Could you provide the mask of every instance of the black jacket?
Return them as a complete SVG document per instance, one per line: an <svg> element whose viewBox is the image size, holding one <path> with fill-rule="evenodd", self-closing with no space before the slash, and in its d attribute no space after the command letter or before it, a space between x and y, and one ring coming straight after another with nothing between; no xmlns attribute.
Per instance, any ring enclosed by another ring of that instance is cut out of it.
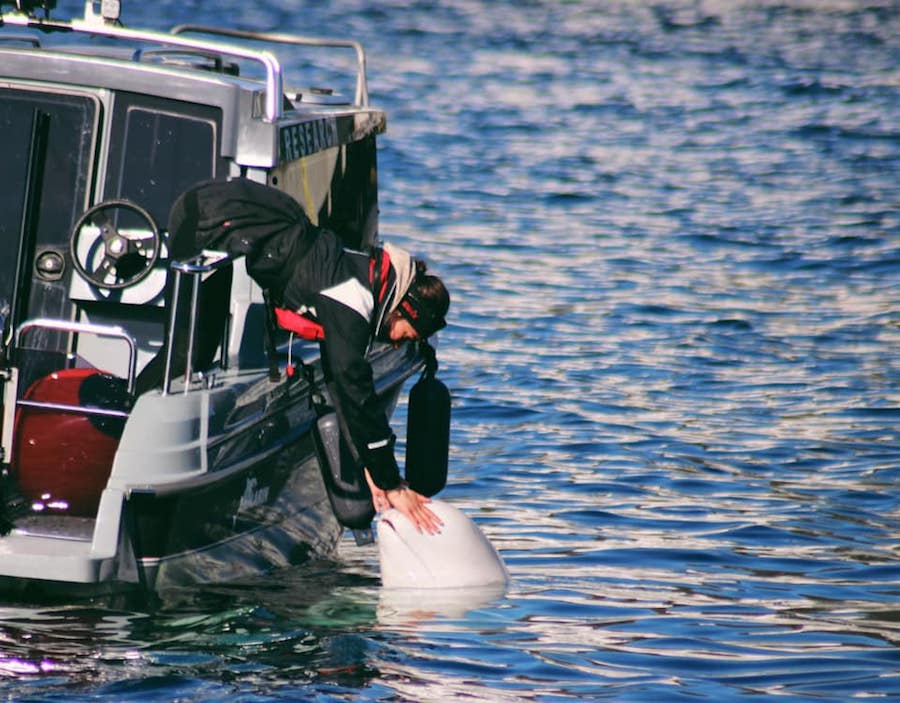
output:
<svg viewBox="0 0 900 703"><path fill-rule="evenodd" d="M375 296L370 276L371 254L344 249L338 237L329 230L312 225L301 206L286 193L244 179L203 183L184 194L171 209L169 228L174 258L181 258L206 249L225 251L234 256L246 255L248 272L279 306L295 310L310 308L326 333L321 345L326 378L336 395L335 402L356 449L375 482L381 489L395 488L401 480L394 452L394 436L376 396L372 368L366 356L391 295ZM390 291L397 276L390 265L380 279Z"/></svg>

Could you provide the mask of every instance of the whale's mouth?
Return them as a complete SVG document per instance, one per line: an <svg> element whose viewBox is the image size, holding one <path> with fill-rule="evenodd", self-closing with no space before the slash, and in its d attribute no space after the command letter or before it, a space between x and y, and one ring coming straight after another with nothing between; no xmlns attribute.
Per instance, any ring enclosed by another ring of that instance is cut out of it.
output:
<svg viewBox="0 0 900 703"><path fill-rule="evenodd" d="M381 518L380 523L389 526L395 532L397 531L396 528L390 520L386 518Z"/></svg>

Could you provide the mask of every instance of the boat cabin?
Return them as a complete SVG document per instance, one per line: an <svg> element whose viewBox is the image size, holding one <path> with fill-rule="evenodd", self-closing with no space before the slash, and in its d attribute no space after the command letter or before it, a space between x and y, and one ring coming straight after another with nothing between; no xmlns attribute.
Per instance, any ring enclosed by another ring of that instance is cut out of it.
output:
<svg viewBox="0 0 900 703"><path fill-rule="evenodd" d="M174 200L192 185L205 180L243 176L289 192L303 205L313 223L335 229L351 248L371 244L377 235L376 135L385 129L384 113L368 107L363 49L353 41L313 39L188 25L173 28L170 35L124 29L115 14L99 14L118 4L87 2L85 18L61 23L44 17L55 3L35 2L3 15L3 29L18 28L14 34L0 33L0 130L5 146L0 171L0 236L5 252L0 261L0 300L6 341L24 320L55 319L56 326L31 325L15 346L30 350L19 383L26 385L68 356L126 377L133 363L138 372L159 349L166 321L162 299L168 266L166 220ZM264 365L262 293L236 262L233 275L228 345L221 362L239 367ZM355 69L348 98L322 87L286 87L282 67L268 49L274 46L348 54ZM134 357L120 338L59 330L58 321L123 329L135 341ZM240 47L225 42L240 39Z"/></svg>
<svg viewBox="0 0 900 703"><path fill-rule="evenodd" d="M199 182L241 177L283 190L300 203L313 223L333 229L351 249L372 246L378 239L376 138L385 128L384 112L369 106L365 56L358 42L192 25L175 26L168 32L127 28L122 22L119 2L85 0L83 18L56 19L56 0L0 0L0 211L0 462L4 483L24 495L24 516L0 516L0 589L13 582L101 585L124 582L154 589L163 583L230 578L239 566L269 567L291 561L303 549L327 553L343 530L330 510L311 431L317 421L310 398L325 395L316 346L277 327L264 291L247 275L244 261L211 251L179 261L169 252L168 216L177 197ZM371 350L378 399L389 416L405 381L424 365L418 348ZM220 314L217 325L205 325L198 301L213 279L225 282L215 293ZM165 343L178 330L188 330L187 368L175 366ZM137 386L141 371L163 359L163 383L149 390ZM304 374L289 376L286 359L308 359ZM187 306L169 304L173 284L187 291ZM195 366L195 344L212 351L207 361Z"/></svg>

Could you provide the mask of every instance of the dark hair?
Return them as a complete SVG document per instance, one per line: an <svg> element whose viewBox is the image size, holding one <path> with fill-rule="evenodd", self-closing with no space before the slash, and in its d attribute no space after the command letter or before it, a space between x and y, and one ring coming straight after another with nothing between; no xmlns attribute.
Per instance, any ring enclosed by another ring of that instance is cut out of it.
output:
<svg viewBox="0 0 900 703"><path fill-rule="evenodd" d="M445 319L450 303L449 293L440 278L426 273L428 267L423 260L415 260L416 270L416 276L409 289L398 307L399 312L409 321L423 339L429 337L447 324Z"/></svg>
<svg viewBox="0 0 900 703"><path fill-rule="evenodd" d="M427 267L424 261L416 260L417 275L413 287L419 296L429 304L436 315L441 318L445 318L450 304L450 296L442 280L438 277L426 273Z"/></svg>

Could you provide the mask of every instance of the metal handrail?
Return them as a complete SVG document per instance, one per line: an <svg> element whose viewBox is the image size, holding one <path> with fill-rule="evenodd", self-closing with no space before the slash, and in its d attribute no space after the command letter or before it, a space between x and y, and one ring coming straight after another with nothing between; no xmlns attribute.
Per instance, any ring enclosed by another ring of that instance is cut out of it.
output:
<svg viewBox="0 0 900 703"><path fill-rule="evenodd" d="M68 404L45 401L32 401L21 399L17 401L17 406L38 408L44 410L50 410L62 412L68 412L91 416L106 417L127 418L130 413L124 410L105 409L103 408Z"/></svg>
<svg viewBox="0 0 900 703"><path fill-rule="evenodd" d="M178 304L183 277L187 275L192 277L187 351L186 352L183 393L188 393L193 372L193 355L196 333L196 325L199 313L199 293L202 276L231 264L232 260L228 253L215 251L205 251L186 260L172 262L169 267L174 273L167 330L167 340L162 395L168 395L171 391L175 332L178 325ZM223 339L223 358L225 355L225 344Z"/></svg>
<svg viewBox="0 0 900 703"><path fill-rule="evenodd" d="M5 24L37 29L43 31L63 31L89 34L149 43L153 42L190 50L215 52L227 56L254 61L261 63L266 73L265 119L271 123L282 117L283 83L282 68L277 58L267 50L255 51L236 46L203 40L193 40L179 35L189 32L256 41L303 46L343 48L353 49L356 56L356 72L355 105L368 108L369 102L365 51L358 41L332 38L307 37L274 32L258 32L190 24L183 24L173 27L168 34L160 32L130 29L102 20L89 11L89 1L86 5L85 18L80 20L63 21L16 12L7 14L0 11L0 26ZM27 39L39 47L38 39Z"/></svg>
<svg viewBox="0 0 900 703"><path fill-rule="evenodd" d="M38 37L30 35L8 35L6 36L0 37L0 43L8 43L19 42L29 44L34 48L41 48L40 40Z"/></svg>
<svg viewBox="0 0 900 703"><path fill-rule="evenodd" d="M151 31L133 30L118 26L85 20L59 21L34 17L17 13L0 15L0 25L4 24L36 29L42 31L55 31L81 33L148 43L166 44L188 49L214 51L224 55L254 61L261 63L266 73L265 106L265 121L274 122L282 117L283 83L282 67L276 57L268 51L255 51L232 45L186 38L171 34Z"/></svg>
<svg viewBox="0 0 900 703"><path fill-rule="evenodd" d="M357 65L355 104L364 107L369 106L369 99L367 81L366 57L364 49L358 41L329 38L306 37L281 33L258 32L190 24L182 24L174 27L170 30L173 36L187 32L202 33L257 41L304 46L344 48L350 48L355 52Z"/></svg>
<svg viewBox="0 0 900 703"><path fill-rule="evenodd" d="M125 330L118 326L112 326L44 318L36 318L22 323L17 329L15 339L15 347L19 348L23 336L27 331L37 328L77 334L91 334L102 337L110 337L120 339L128 344L129 351L129 357L127 381L127 389L129 394L133 394L135 386L137 355L137 345L135 339Z"/></svg>

